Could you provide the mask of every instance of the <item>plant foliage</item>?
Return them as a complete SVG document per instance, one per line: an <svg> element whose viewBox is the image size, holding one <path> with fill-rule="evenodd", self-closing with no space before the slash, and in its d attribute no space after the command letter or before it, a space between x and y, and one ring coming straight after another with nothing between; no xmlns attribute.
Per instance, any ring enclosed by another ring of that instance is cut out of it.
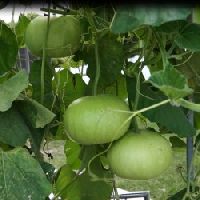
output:
<svg viewBox="0 0 200 200"><path fill-rule="evenodd" d="M64 127L64 115L66 108L75 100L86 95L110 95L117 96L128 104L132 114L132 122L129 128L137 132L137 127L149 129L154 128L158 131L168 133L172 147L185 147L184 138L195 135L199 128L200 96L200 72L199 68L200 58L199 54L200 48L200 22L196 16L195 21L191 20L197 11L188 6L171 6L119 5L88 6L72 4L66 9L58 3L54 5L50 4L51 9L41 8L46 14L50 13L75 16L80 22L81 28L80 48L71 55L63 58L55 58L47 56L44 44L42 57L37 57L30 52L25 43L24 36L29 23L35 16L34 14L20 15L18 22L9 24L0 21L0 199L5 200L45 200L52 193L56 199L85 200L106 200L110 198L115 187L115 176L109 167L106 157L107 152L112 144L90 145L78 144L69 137ZM44 161L44 154L52 155L44 151L45 143L57 139L65 140L64 152L67 162L58 169ZM190 197L190 192L184 189L168 199L176 199L185 196ZM187 120L188 111L195 111L195 121L194 125ZM27 54L23 61L19 51L23 47ZM145 66L150 72L150 77L144 78ZM62 33L64 27L56 27L59 29L54 34ZM35 34L41 30L35 30ZM49 36L47 31L45 38ZM78 73L72 71L77 69Z"/></svg>

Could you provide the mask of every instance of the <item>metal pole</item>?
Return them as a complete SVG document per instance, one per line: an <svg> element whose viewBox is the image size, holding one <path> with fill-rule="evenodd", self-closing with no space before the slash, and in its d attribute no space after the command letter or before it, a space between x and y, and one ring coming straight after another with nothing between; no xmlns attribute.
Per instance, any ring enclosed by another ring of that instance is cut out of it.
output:
<svg viewBox="0 0 200 200"><path fill-rule="evenodd" d="M22 68L23 69L28 73L30 72L30 68L29 57L28 49L26 48L20 48L19 52L20 56L20 62L19 60L20 64L20 65Z"/></svg>

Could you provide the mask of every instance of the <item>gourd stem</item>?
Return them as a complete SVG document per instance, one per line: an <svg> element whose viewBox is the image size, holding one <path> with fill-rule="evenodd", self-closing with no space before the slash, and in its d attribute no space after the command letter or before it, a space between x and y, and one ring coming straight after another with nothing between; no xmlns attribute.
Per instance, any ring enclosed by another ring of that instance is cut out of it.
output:
<svg viewBox="0 0 200 200"><path fill-rule="evenodd" d="M46 32L44 45L43 46L43 54L42 58L41 73L41 96L40 103L43 104L44 102L44 76L45 66L46 54L46 50L48 39L49 24L50 20L50 5L51 5L49 1L48 6L48 20Z"/></svg>
<svg viewBox="0 0 200 200"><path fill-rule="evenodd" d="M166 99L168 100L164 100L159 103L151 105L151 106L141 109L137 111L133 112L132 117L136 116L137 114L142 113L147 111L158 107L162 105L166 104L170 102L170 99Z"/></svg>
<svg viewBox="0 0 200 200"><path fill-rule="evenodd" d="M136 111L137 110L140 96L140 76L141 72L140 70L136 80L136 93L134 105L133 111ZM135 132L136 132L140 131L138 129L137 121L135 117L132 121L134 121L134 127L135 125L134 129L135 127Z"/></svg>
<svg viewBox="0 0 200 200"><path fill-rule="evenodd" d="M93 94L95 97L97 94L97 88L100 76L100 64L99 55L98 42L96 37L95 49L95 53L96 65L96 72L94 85Z"/></svg>

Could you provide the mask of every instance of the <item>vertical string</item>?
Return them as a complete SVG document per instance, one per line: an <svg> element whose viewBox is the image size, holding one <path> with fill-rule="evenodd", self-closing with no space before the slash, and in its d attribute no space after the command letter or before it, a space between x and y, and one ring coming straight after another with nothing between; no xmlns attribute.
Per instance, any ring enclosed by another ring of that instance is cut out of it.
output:
<svg viewBox="0 0 200 200"><path fill-rule="evenodd" d="M52 3L48 2L48 17L47 28L45 37L45 41L43 47L43 54L42 59L41 74L41 96L40 103L43 104L44 102L44 78L45 74L44 76L45 66L46 54L46 50L48 39L49 24L50 20L50 8L51 4Z"/></svg>
<svg viewBox="0 0 200 200"><path fill-rule="evenodd" d="M99 52L98 41L96 37L95 49L95 53L96 65L96 72L94 85L93 94L95 97L97 94L97 89L100 76L100 65Z"/></svg>

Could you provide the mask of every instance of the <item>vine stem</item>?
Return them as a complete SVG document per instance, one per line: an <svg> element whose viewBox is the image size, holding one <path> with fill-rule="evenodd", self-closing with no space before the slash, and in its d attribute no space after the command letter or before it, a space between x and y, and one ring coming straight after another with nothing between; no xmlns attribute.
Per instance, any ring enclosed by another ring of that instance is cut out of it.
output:
<svg viewBox="0 0 200 200"><path fill-rule="evenodd" d="M168 100L164 100L159 103L155 104L154 104L151 106L141 109L137 111L133 112L131 116L133 117L139 114L140 113L142 113L148 111L148 110L156 108L162 105L166 104L170 102L170 99L166 99Z"/></svg>
<svg viewBox="0 0 200 200"><path fill-rule="evenodd" d="M136 79L136 91L135 100L133 108L133 111L137 111L138 106L141 93L140 91L141 87L140 79L141 77L141 73L144 66L143 61L140 60L145 57L145 49L149 47L148 46L150 42L150 40L152 33L151 29L148 29L148 39L145 44L143 40L142 39L143 43L141 45L142 50L140 55L138 59L135 64L137 65L138 61L140 63L139 70L139 72ZM135 132L139 132L137 131L139 130L136 118L135 117L132 121L133 125L135 128Z"/></svg>
<svg viewBox="0 0 200 200"><path fill-rule="evenodd" d="M95 97L97 94L97 88L100 76L100 62L99 55L98 42L96 37L95 49L95 53L96 65L96 72L94 85L93 94Z"/></svg>
<svg viewBox="0 0 200 200"><path fill-rule="evenodd" d="M13 2L12 15L12 19L11 22L13 27L14 25L15 22L14 21L15 10L16 6L15 5L15 1Z"/></svg>
<svg viewBox="0 0 200 200"><path fill-rule="evenodd" d="M168 58L167 53L163 44L162 40L160 36L157 32L154 31L154 34L160 49L160 52L162 56L162 59L164 68L166 68L168 66L169 62L167 56Z"/></svg>
<svg viewBox="0 0 200 200"><path fill-rule="evenodd" d="M114 195L114 199L116 200L120 200L120 197L117 190L116 181L114 178L113 180L112 184L113 182Z"/></svg>
<svg viewBox="0 0 200 200"><path fill-rule="evenodd" d="M140 70L136 80L136 93L135 100L134 104L133 111L136 111L138 106L140 95L140 80L141 70ZM133 124L136 132L138 132L138 126L136 118L133 120Z"/></svg>
<svg viewBox="0 0 200 200"><path fill-rule="evenodd" d="M129 118L133 117L139 114L147 111L158 107L165 104L169 103L171 100L169 99L167 99L160 102L161 103L154 104L148 107L143 108L139 110L133 112L131 111L117 110L112 110L114 111L121 112L132 113L130 117Z"/></svg>
<svg viewBox="0 0 200 200"><path fill-rule="evenodd" d="M46 52L46 48L48 40L49 23L50 21L50 8L51 4L49 1L48 6L48 19L46 33L45 37L45 41L43 47L42 63L41 68L41 96L40 103L43 104L44 102L44 74L45 68Z"/></svg>

